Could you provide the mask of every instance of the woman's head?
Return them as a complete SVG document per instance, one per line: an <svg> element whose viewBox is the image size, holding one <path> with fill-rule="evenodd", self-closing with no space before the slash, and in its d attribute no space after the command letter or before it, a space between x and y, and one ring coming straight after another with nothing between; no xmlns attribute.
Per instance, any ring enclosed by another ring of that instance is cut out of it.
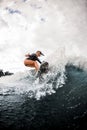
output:
<svg viewBox="0 0 87 130"><path fill-rule="evenodd" d="M38 56L44 55L43 56L45 55L40 51L37 51L36 54Z"/></svg>

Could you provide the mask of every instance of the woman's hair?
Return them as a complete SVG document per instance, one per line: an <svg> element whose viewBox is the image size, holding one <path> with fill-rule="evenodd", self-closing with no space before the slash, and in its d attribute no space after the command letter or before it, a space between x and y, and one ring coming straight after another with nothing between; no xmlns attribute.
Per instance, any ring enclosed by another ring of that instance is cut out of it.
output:
<svg viewBox="0 0 87 130"><path fill-rule="evenodd" d="M44 54L40 51L35 52L38 53L38 52L42 55L44 56Z"/></svg>

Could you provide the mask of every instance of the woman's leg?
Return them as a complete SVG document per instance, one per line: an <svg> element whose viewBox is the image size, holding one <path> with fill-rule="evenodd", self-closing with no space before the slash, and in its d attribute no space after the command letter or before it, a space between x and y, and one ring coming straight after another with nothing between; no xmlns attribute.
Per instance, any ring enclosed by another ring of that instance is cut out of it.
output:
<svg viewBox="0 0 87 130"><path fill-rule="evenodd" d="M28 60L26 60L28 59L24 60L24 65L28 67L35 67L36 70L39 70L39 66L37 62L36 61Z"/></svg>
<svg viewBox="0 0 87 130"><path fill-rule="evenodd" d="M37 62L36 61L34 62L35 68L38 72L39 69L39 66Z"/></svg>

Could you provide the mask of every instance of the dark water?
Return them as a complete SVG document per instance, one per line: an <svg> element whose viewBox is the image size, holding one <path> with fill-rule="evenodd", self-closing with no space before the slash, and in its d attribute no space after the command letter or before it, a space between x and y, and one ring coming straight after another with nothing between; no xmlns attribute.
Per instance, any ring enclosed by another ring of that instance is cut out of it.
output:
<svg viewBox="0 0 87 130"><path fill-rule="evenodd" d="M19 130L33 130L31 129L40 130L48 130L52 129L56 130L61 129L71 129L75 130L80 129L86 130L87 128L87 73L81 69L77 68L73 66L66 66L66 73L65 73L67 78L66 80L66 84L62 87L56 90L56 93L42 97L40 100L36 100L35 98L30 98L29 99L28 94L16 95L17 94L9 95L4 95L6 96L1 95L0 98L0 130L4 129Z"/></svg>

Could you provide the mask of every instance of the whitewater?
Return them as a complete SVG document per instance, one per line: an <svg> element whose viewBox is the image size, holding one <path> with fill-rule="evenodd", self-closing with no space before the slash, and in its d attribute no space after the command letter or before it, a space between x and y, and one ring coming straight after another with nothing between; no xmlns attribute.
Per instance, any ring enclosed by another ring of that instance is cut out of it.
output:
<svg viewBox="0 0 87 130"><path fill-rule="evenodd" d="M87 0L25 0L0 0L0 62L0 69L14 73L13 75L0 77L0 111L3 111L0 117L0 122L1 124L0 129L7 128L11 128L19 130L26 129L44 129L45 126L47 130L48 129L53 128L53 129L60 128L76 128L74 129L80 128L79 124L81 119L85 120L87 113L86 108L87 100L86 102L87 70L87 9ZM45 75L43 75L43 80L40 84L39 78L36 78L34 74L32 74L31 68L24 66L25 54L30 53L36 52L37 50L41 50L45 56L40 58L41 61L48 61L49 65L49 72ZM81 128L85 125L82 121ZM25 120L21 126L21 120L22 122L24 118ZM40 126L38 123L41 118ZM11 110L14 114L12 116ZM12 123L12 118L14 118ZM52 120L53 117L54 123ZM43 104L43 108L41 107ZM64 121L62 124L62 120ZM16 122L18 123L16 126ZM28 112L28 114L25 113Z"/></svg>

